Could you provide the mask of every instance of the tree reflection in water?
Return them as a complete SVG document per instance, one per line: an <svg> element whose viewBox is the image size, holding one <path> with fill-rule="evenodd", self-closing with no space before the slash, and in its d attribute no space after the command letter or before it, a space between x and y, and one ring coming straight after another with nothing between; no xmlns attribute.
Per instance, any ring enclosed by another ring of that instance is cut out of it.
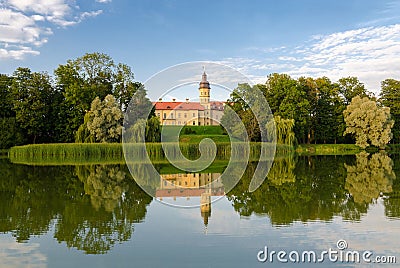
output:
<svg viewBox="0 0 400 268"><path fill-rule="evenodd" d="M389 157L381 152L368 158L358 154L355 165L348 165L344 162L351 162L354 156L324 156L296 157L292 155L281 158L276 158L269 173L268 178L259 189L252 193L248 193L248 185L254 171L254 165L249 165L242 179L233 190L227 194L235 210L243 216L248 216L252 214L267 214L274 225L286 225L298 221L322 220L329 221L335 216L341 216L346 220L359 220L361 216L367 212L369 204L379 196L380 192L391 192L392 181L395 177L392 167L393 163ZM385 203L390 205L390 200Z"/></svg>
<svg viewBox="0 0 400 268"><path fill-rule="evenodd" d="M132 239L134 224L143 220L146 214L147 205L153 200L135 182L126 165L47 166L32 166L11 164L7 159L0 159L0 232L12 234L19 243L29 240L31 236L40 235L54 229L54 236L57 241L91 254L107 253L115 244ZM395 172L400 172L400 157L394 156L394 163L387 154L381 152L370 155L363 153L356 156L298 156L292 155L276 157L267 178L259 189L251 193L247 190L258 162L249 163L242 180L226 195L236 212L245 217L254 214L268 217L273 225L288 225L297 221L307 222L316 220L330 221L336 216L340 216L345 220L358 221L372 203L383 193L385 212L388 217L400 218L400 181L396 180ZM131 167L135 170L135 177L151 192L156 190L160 183L160 176L149 176L154 173L153 169L167 173L177 173L170 167L153 166L135 164ZM233 185L230 177L241 170L232 169L228 175L221 177L224 187ZM212 172L223 173L225 165L221 165L221 170L214 168Z"/></svg>
<svg viewBox="0 0 400 268"><path fill-rule="evenodd" d="M31 236L47 233L51 225L55 225L54 237L60 242L65 242L68 247L74 247L89 254L106 253L116 243L129 240L133 234L134 224L143 220L146 213L146 208L152 199L145 193L141 189L130 176L126 167L122 165L105 165L83 166L75 168L70 166L52 167L36 167L10 164L7 160L0 160L0 232L11 232L19 243L29 240Z"/></svg>
<svg viewBox="0 0 400 268"><path fill-rule="evenodd" d="M393 181L396 177L396 176L393 170L393 160L384 152L380 152L370 155L364 151L356 155L356 165L345 165L347 171L347 175L345 187L353 197L355 203L360 204L368 204L375 201L380 195L380 194L392 192L392 187Z"/></svg>

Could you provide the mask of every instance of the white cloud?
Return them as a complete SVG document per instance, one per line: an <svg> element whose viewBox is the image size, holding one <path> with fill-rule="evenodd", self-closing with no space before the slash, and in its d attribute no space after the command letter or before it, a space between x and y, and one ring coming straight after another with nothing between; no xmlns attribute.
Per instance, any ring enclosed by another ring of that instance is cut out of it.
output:
<svg viewBox="0 0 400 268"><path fill-rule="evenodd" d="M49 36L53 34L52 28L59 27L66 27L77 24L88 18L95 17L102 13L102 10L90 11L80 11L78 6L76 6L74 1L66 0L54 0L50 1L44 0L0 0L0 59L22 59L27 55L40 55L38 48L47 42Z"/></svg>
<svg viewBox="0 0 400 268"><path fill-rule="evenodd" d="M101 3L109 3L113 1L111 0L96 0L96 2Z"/></svg>
<svg viewBox="0 0 400 268"><path fill-rule="evenodd" d="M255 59L245 58L225 59L224 62L229 65L237 67L246 74L250 76L256 81L265 81L268 74L275 72L282 72L290 74L294 77L305 76L317 77L326 76L335 81L342 77L355 76L359 78L367 87L371 92L378 93L380 89L380 82L387 78L400 79L400 34L400 24L394 24L385 26L367 27L324 35L315 35L311 37L309 42L297 46L292 49L286 49L278 48L275 50L270 48L264 49L256 49L260 52L265 51L265 54L257 55ZM268 71L267 75L264 71Z"/></svg>
<svg viewBox="0 0 400 268"><path fill-rule="evenodd" d="M0 242L0 256L2 267L12 267L16 268L23 267L40 268L47 267L47 258L40 250L40 244L36 243L19 243L13 240L12 237L2 235Z"/></svg>

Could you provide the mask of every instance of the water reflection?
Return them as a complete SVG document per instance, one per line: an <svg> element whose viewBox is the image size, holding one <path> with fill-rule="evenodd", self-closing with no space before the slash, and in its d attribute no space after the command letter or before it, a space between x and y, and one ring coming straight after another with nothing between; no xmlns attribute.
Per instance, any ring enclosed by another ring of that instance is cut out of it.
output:
<svg viewBox="0 0 400 268"><path fill-rule="evenodd" d="M165 198L172 197L175 202L177 198L186 198L187 201L192 197L200 197L199 204L188 203L186 206L194 206L199 205L201 215L205 228L207 228L209 219L211 216L211 209L212 197L222 197L225 193L225 188L221 178L221 173L179 173L175 174L162 174L160 177L160 183L156 191L156 197L161 201Z"/></svg>
<svg viewBox="0 0 400 268"><path fill-rule="evenodd" d="M117 165L99 165L72 167L34 167L15 165L3 160L1 164L0 177L0 232L11 232L18 242L23 242L29 240L31 236L47 233L54 222L54 237L57 241L66 243L68 247L73 247L90 254L106 253L115 243L129 240L133 234L134 224L143 220L146 213L146 206L153 200L142 191L132 179L128 178L126 167Z"/></svg>
<svg viewBox="0 0 400 268"><path fill-rule="evenodd" d="M353 165L345 165L347 172L346 183L345 187L353 197L355 202L359 204L370 203L376 200L380 194L392 192L392 187L393 181L396 177L396 176L393 170L393 160L384 152L375 153L371 155L365 152L362 152L356 155L356 163Z"/></svg>
<svg viewBox="0 0 400 268"><path fill-rule="evenodd" d="M228 193L224 190L232 187L229 176L220 176L225 170L226 165L219 163L203 173L180 173L171 166L159 164L154 167L135 163L136 175L158 199L182 200L198 206L198 220L203 222L205 226L212 224L211 211L216 215L220 212L211 208L213 198L225 195L232 205L232 213L239 213L243 218L255 214L270 221L273 226L290 225L298 221L332 221L335 216L347 221L359 221L380 195L384 197L385 215L393 219L400 219L400 183L395 173L400 171L400 158L380 152L373 154L362 153L355 156L310 156L302 157L291 155L276 158L268 175L261 187L251 194L248 190L257 163L250 163L239 183ZM0 233L11 233L17 242L25 242L30 240L32 236L39 236L50 231L56 241L89 254L108 253L115 244L134 239L135 224L145 220L148 206L153 199L140 188L132 177L126 165L37 166L19 165L12 164L6 159L0 159ZM155 177L149 177L155 170L163 175Z"/></svg>
<svg viewBox="0 0 400 268"><path fill-rule="evenodd" d="M346 164L354 162L354 156L339 156L291 157L276 158L266 181L258 190L250 194L247 189L251 175L254 171L254 165L249 165L243 178L235 188L228 194L228 198L232 203L234 208L241 216L249 216L253 214L267 214L273 225L287 225L297 221L309 221L317 220L330 221L335 216L341 216L346 220L360 220L361 216L367 212L369 204L377 198L381 192L386 193L392 192L392 181L396 178L392 169L393 163L389 156L382 153L377 153L368 158L363 154L357 155L354 165ZM390 204L389 200L384 204Z"/></svg>

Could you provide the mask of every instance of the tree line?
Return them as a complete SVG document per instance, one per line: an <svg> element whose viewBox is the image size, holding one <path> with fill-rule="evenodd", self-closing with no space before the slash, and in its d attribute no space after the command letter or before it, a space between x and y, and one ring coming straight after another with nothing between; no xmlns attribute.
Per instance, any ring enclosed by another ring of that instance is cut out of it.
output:
<svg viewBox="0 0 400 268"><path fill-rule="evenodd" d="M91 142L120 142L121 138L123 115L129 107L129 103L134 95L136 104L144 106L136 111L146 111L151 103L142 84L134 80L134 74L128 65L121 63L115 63L111 57L102 53L88 53L80 57L59 65L52 76L46 72L34 72L27 68L17 68L12 75L0 74L0 148L9 148L16 145L38 143ZM386 126L390 126L394 123L390 136L395 144L400 142L400 81L392 79L382 80L380 96L376 97L355 77L344 77L333 83L328 77L315 78L303 77L295 79L286 74L273 73L269 75L265 83L256 85L267 100L275 119L277 134L280 140L291 143L354 143L357 137L363 140L358 143L365 145L369 138L365 135L369 130L360 134L346 128L345 111L355 96L375 102L378 108L386 107L391 109ZM243 123L251 141L260 141L261 130L268 132L267 118L263 118L262 130L257 125L254 114L247 103L258 99L251 95L253 87L246 84L239 84L227 102ZM160 126L153 110L148 121L138 120L136 127L130 123L132 140L143 140L155 142L160 140ZM226 112L222 119L228 127L234 122ZM141 138L140 125L146 124L146 136ZM358 117L363 114L364 104L357 108ZM370 118L376 118L375 114L370 114ZM254 105L259 110L265 109ZM374 121L362 123L367 125Z"/></svg>
<svg viewBox="0 0 400 268"><path fill-rule="evenodd" d="M132 97L139 90L145 91L141 82L134 81L134 74L128 65L121 63L115 63L110 56L100 53L88 53L83 56L60 65L54 71L54 76L44 72L34 72L27 68L17 68L12 75L0 74L0 148L8 148L15 145L36 143L73 142L77 140L86 141L118 141L120 137L120 127L122 123L122 113L125 112ZM114 129L105 138L101 130L110 127ZM88 123L85 119L85 114L91 122L88 128L81 124ZM108 114L101 115L100 109L107 109ZM102 115L103 122L98 122Z"/></svg>
<svg viewBox="0 0 400 268"><path fill-rule="evenodd" d="M287 140L291 143L352 143L356 142L363 147L366 143L375 145L371 140L374 133L387 143L391 137L393 143L400 143L400 81L392 79L387 79L381 82L381 91L379 97L374 96L357 77L344 77L335 82L326 77L317 78L303 77L295 79L286 74L273 73L269 75L265 83L252 86L245 84L240 84L232 93L227 102L235 113L238 114L246 129L250 140L255 141L260 141L260 134L257 128L268 128L268 125L254 127L255 113L259 112L249 109L249 103L253 102L253 107L258 100L246 93L258 88L267 100L275 119L276 130L280 140ZM233 133L235 128L231 114L226 112L222 119L227 126L231 125ZM355 97L360 98L350 106ZM378 141L375 146L382 146ZM363 117L363 113L367 115L367 119ZM377 128L378 132L372 133Z"/></svg>

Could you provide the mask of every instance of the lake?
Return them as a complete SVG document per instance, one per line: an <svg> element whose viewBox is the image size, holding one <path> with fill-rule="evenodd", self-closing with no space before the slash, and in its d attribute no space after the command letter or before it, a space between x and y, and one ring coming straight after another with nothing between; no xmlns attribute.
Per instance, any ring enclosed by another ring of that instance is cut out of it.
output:
<svg viewBox="0 0 400 268"><path fill-rule="evenodd" d="M376 262L400 262L400 181L396 175L400 175L400 156L381 153L370 154L362 153L357 155L343 156L300 156L290 155L277 157L265 181L255 192L248 192L249 185L256 163L249 164L242 178L232 190L226 193L226 181L219 177L224 171L225 166L223 162L213 166L201 173L182 173L167 164L158 164L154 166L161 175L160 182L149 185L156 197L152 198L141 189L132 177L127 166L123 164L58 165L48 166L13 164L6 158L0 159L0 267L293 267L365 267L379 266ZM396 264L384 264L385 267L396 267ZM215 182L211 188L208 181Z"/></svg>

